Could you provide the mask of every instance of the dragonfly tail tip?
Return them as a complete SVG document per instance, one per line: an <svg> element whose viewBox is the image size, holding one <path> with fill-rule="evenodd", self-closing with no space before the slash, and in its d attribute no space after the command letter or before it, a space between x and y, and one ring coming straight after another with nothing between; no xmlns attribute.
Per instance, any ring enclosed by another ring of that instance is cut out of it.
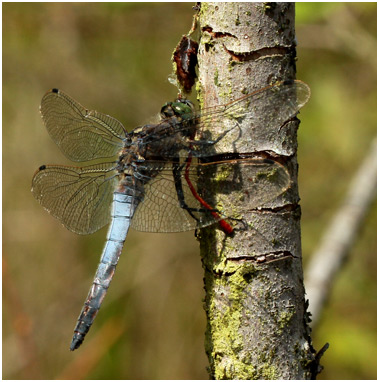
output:
<svg viewBox="0 0 379 382"><path fill-rule="evenodd" d="M81 345L84 339L84 336L82 334L78 333L74 333L70 347L70 351L73 351L79 348Z"/></svg>

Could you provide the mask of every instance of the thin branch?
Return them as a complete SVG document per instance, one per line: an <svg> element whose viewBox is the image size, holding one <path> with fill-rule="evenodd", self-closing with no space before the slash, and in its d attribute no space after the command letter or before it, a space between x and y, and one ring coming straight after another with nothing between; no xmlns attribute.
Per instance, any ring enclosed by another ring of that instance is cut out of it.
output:
<svg viewBox="0 0 379 382"><path fill-rule="evenodd" d="M352 181L344 201L329 225L326 230L319 247L314 253L308 266L305 279L306 291L309 300L310 308L312 315L312 325L315 326L318 322L322 311L336 276L349 254L350 250L356 239L357 235L369 208L376 194L377 168L376 149L377 151L376 139L375 139L364 161Z"/></svg>

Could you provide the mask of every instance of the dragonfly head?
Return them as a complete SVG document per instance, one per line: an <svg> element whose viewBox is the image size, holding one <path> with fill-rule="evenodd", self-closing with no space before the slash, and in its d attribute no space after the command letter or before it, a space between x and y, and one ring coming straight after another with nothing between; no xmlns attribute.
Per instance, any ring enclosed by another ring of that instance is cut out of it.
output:
<svg viewBox="0 0 379 382"><path fill-rule="evenodd" d="M178 117L185 119L192 115L195 109L193 104L191 101L184 99L178 99L177 101L171 102L166 103L162 108L160 114L162 119L165 119L170 118L175 116Z"/></svg>

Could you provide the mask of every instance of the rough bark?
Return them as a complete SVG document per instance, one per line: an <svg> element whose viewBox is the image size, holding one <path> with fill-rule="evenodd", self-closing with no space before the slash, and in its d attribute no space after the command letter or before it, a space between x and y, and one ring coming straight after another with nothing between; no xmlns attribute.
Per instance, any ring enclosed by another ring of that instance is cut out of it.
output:
<svg viewBox="0 0 379 382"><path fill-rule="evenodd" d="M236 218L242 218L250 229L237 231L232 238L216 228L203 229L200 233L201 254L205 273L205 308L207 316L206 349L210 364L209 372L212 379L310 379L316 368L314 351L310 339L304 294L301 253L299 200L297 187L296 136L299 120L293 119L284 126L266 127L271 130L259 135L259 139L249 142L242 137L237 151L244 153L267 153L285 165L291 176L291 189L259 209L251 207L244 202L240 190L223 197L217 194L217 202L227 202L235 206ZM232 3L201 3L199 18L201 36L198 55L199 71L198 92L201 108L224 104L275 82L295 78L295 58L294 3Z"/></svg>

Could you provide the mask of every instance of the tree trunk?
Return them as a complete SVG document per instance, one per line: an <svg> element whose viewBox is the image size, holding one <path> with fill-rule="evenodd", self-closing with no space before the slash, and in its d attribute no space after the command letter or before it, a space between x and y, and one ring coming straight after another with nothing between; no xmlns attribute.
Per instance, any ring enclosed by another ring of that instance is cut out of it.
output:
<svg viewBox="0 0 379 382"><path fill-rule="evenodd" d="M269 127L272 131L251 142L241 144L239 152L257 155L268 155L281 163L287 168L291 178L291 188L264 208L251 208L240 200L244 198L237 192L227 195L228 202L232 203L249 229L237 231L232 238L216 228L207 228L200 231L201 254L205 273L205 308L207 316L206 349L210 364L209 372L212 379L310 379L317 368L314 351L310 340L304 293L301 254L300 227L300 210L297 186L296 135L299 121L295 118L283 126ZM294 3L201 3L199 18L201 36L198 55L199 67L198 92L201 108L227 103L270 84L295 78L296 44L294 26Z"/></svg>

